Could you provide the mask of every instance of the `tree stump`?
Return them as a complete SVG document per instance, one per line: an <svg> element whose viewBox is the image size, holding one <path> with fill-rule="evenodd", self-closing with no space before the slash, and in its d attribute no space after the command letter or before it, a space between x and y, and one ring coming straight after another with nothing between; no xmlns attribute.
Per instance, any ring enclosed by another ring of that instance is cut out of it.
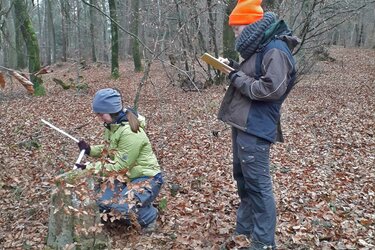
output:
<svg viewBox="0 0 375 250"><path fill-rule="evenodd" d="M87 178L82 182L82 175L86 172L81 170L74 170L56 178L56 186L52 194L49 215L48 235L47 244L47 249L75 249L79 250L98 249L110 249L110 243L108 235L102 231L102 228L99 211L95 202L89 195L82 195L82 183L95 183L93 179L88 180Z"/></svg>

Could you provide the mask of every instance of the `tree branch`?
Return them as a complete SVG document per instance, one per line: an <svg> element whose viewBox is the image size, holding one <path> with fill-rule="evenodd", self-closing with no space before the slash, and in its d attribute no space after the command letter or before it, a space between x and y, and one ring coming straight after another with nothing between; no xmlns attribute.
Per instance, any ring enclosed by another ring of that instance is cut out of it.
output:
<svg viewBox="0 0 375 250"><path fill-rule="evenodd" d="M119 23L114 20L108 15L105 13L98 7L85 1L86 0L82 0L83 3L89 6L94 8L104 15L106 17L112 22L120 29L134 38L149 52L152 54L155 53L141 41L140 38L131 32L122 27Z"/></svg>

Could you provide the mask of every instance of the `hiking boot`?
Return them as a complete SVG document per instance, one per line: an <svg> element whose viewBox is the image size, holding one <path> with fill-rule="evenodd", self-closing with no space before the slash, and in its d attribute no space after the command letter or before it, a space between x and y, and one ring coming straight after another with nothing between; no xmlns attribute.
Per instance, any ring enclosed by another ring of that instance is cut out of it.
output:
<svg viewBox="0 0 375 250"><path fill-rule="evenodd" d="M273 245L267 245L260 242L253 242L255 241L251 242L251 244L249 248L245 248L248 250L273 250L277 248L273 247L271 246Z"/></svg>
<svg viewBox="0 0 375 250"><path fill-rule="evenodd" d="M153 221L142 229L142 232L148 234L149 234L156 231L157 227L157 218L159 217L156 217L154 221Z"/></svg>

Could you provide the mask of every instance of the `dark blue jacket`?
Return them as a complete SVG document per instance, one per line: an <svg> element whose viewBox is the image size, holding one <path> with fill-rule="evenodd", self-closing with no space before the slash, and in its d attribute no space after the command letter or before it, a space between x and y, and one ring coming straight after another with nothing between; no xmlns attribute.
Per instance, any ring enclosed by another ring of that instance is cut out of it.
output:
<svg viewBox="0 0 375 250"><path fill-rule="evenodd" d="M241 63L237 69L239 71L231 75L231 83L223 99L219 112L218 118L232 126L271 142L275 142L277 137L277 126L279 122L281 113L281 106L294 84L296 75L295 62L291 52L294 46L298 43L296 37L284 35L279 37L275 37L249 58Z"/></svg>

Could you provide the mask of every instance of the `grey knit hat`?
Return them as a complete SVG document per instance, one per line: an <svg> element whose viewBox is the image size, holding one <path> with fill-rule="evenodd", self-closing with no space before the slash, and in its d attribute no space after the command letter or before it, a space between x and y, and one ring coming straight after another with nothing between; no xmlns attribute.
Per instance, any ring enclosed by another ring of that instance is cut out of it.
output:
<svg viewBox="0 0 375 250"><path fill-rule="evenodd" d="M118 91L111 88L106 88L98 91L96 93L93 100L92 104L92 108L95 113L108 114L113 114L118 112L121 111L122 107L122 102L120 93Z"/></svg>

